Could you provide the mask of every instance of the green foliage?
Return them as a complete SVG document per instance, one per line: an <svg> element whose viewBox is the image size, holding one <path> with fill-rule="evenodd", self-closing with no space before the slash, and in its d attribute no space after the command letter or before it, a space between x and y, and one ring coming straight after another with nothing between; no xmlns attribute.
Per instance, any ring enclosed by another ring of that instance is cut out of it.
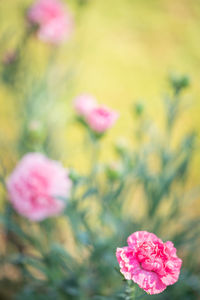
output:
<svg viewBox="0 0 200 300"><path fill-rule="evenodd" d="M138 123L141 131L137 146L132 149L125 147L117 147L118 165L109 165L95 172L92 165L91 174L79 175L76 170L71 170L70 175L74 183L72 195L62 219L66 219L70 238L74 246L68 251L68 242L62 245L59 221L55 219L49 220L34 224L16 215L11 206L6 204L0 220L7 238L6 240L7 250L1 260L2 267L8 265L12 265L20 272L19 285L13 299L55 299L140 299L148 296L143 293L136 296L135 286L124 284L122 278L114 268L118 268L115 256L116 247L125 245L125 241L128 235L137 230L146 229L174 242L180 253L183 253L184 269L178 283L168 289L160 296L155 298L167 299L170 297L178 299L196 299L196 295L199 294L199 282L197 266L198 262L192 253L199 245L198 237L200 232L199 219L189 219L183 212L183 202L186 197L186 206L192 195L186 188L189 174L189 169L195 147L195 136L193 132L183 135L176 145L172 144L173 131L177 117L168 125L176 100L168 98L166 122L166 127L159 134L152 130L152 124L147 130L143 131L143 123L147 119L139 116ZM130 201L134 192L139 186L140 190L140 200L135 201L132 210ZM142 201L144 209L140 217L136 215ZM167 210L161 205L168 204ZM174 96L179 98L180 92ZM129 209L125 208L129 202ZM94 160L95 164L100 163ZM97 150L96 145L93 150Z"/></svg>
<svg viewBox="0 0 200 300"><path fill-rule="evenodd" d="M117 164L102 164L98 154L103 135L95 135L81 119L77 120L84 130L91 152L91 169L82 174L72 168L69 173L73 183L73 190L63 215L58 218L49 219L39 223L33 223L18 215L9 204L5 184L5 172L1 171L0 178L3 191L1 213L0 217L1 229L4 234L4 250L1 255L0 264L2 277L0 281L0 295L5 299L38 299L103 300L122 299L129 300L150 297L131 284L125 282L117 270L119 269L115 255L116 248L125 245L127 236L138 230L146 230L154 232L165 240L172 240L177 248L184 262L181 278L178 283L170 287L161 295L151 296L151 299L196 299L200 296L199 283L199 259L194 253L200 245L200 220L185 215L186 208L199 194L199 188L188 185L191 166L196 148L196 135L194 131L183 133L178 142L174 142L174 133L182 108L182 95L189 82L189 77L173 75L169 80L172 92L163 99L165 118L164 128L149 120L144 105L139 101L134 107L134 121L138 126L132 138L133 146L129 147L119 142L115 147ZM16 114L19 120L18 137L14 150L17 157L21 157L25 152L40 151L54 158L59 158L60 150L48 119L48 107L55 104L59 95L50 84L57 56L56 49L50 51L49 57L39 77L37 73L31 73L28 66L28 47L31 37L29 32L21 38L14 54L1 65L1 86L8 90L17 103ZM17 275L15 279L9 274L9 268ZM65 70L65 74L71 76L70 70ZM77 1L82 4L88 1ZM4 290L9 290L5 296Z"/></svg>

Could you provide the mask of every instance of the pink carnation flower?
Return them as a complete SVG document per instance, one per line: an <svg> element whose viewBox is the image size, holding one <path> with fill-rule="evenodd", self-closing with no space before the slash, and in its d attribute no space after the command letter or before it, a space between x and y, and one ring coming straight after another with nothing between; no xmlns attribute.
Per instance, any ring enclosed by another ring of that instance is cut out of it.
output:
<svg viewBox="0 0 200 300"><path fill-rule="evenodd" d="M90 111L90 113L86 116L86 120L88 124L91 128L94 131L98 133L103 133L111 127L113 126L118 117L118 113L109 109L106 107L97 107Z"/></svg>
<svg viewBox="0 0 200 300"><path fill-rule="evenodd" d="M38 26L38 30L37 32L38 38L45 42L53 43L54 44L58 44L65 40L69 37L72 30L73 24L71 15L69 13L67 8L58 0L38 0L31 6L28 12L28 18L29 22L33 24Z"/></svg>
<svg viewBox="0 0 200 300"><path fill-rule="evenodd" d="M132 280L148 293L152 294L156 294L160 293L165 290L168 285L172 285L177 281L179 277L182 260L176 256L176 249L172 242L168 241L164 244L155 234L144 231L138 231L129 236L127 241L129 246L121 248L117 248L116 255L117 259L119 263L121 272L127 280Z"/></svg>
<svg viewBox="0 0 200 300"><path fill-rule="evenodd" d="M33 221L40 221L51 216L58 215L64 208L66 203L58 197L63 197L65 198L69 196L71 187L71 180L69 179L67 170L58 162L51 160L39 153L29 153L24 156L8 179L7 182L7 187L11 203L17 212L22 215Z"/></svg>
<svg viewBox="0 0 200 300"><path fill-rule="evenodd" d="M82 94L75 99L74 103L74 107L77 113L78 114L83 117L86 117L91 111L93 109L97 106L97 102L95 98L88 94Z"/></svg>

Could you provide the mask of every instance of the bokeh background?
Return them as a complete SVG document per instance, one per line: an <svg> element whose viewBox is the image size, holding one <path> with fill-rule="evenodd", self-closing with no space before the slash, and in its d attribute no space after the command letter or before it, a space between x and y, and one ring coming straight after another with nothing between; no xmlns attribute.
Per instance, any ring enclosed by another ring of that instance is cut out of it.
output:
<svg viewBox="0 0 200 300"><path fill-rule="evenodd" d="M120 117L116 125L104 140L102 148L102 157L106 159L114 157L109 147L117 138L127 136L132 138L132 133L134 126L132 108L134 101L142 100L149 114L162 126L163 117L162 106L160 99L168 88L167 77L170 72L185 73L190 75L192 84L185 94L187 106L186 113L177 124L177 136L193 127L198 131L200 127L199 117L200 107L199 95L200 91L199 79L200 75L200 0L122 0L114 0L104 1L100 0L76 1L72 0L67 2L73 14L75 26L72 38L67 45L59 49L58 67L65 66L69 69L70 79L63 82L65 93L57 98L62 99L56 103L57 116L55 112L55 104L50 113L56 125L60 124L60 130L56 130L56 139L66 148L63 157L67 164L72 164L78 168L84 169L87 164L83 150L76 145L82 140L82 133L73 125L63 129L73 113L72 102L74 97L81 93L89 93L95 96L99 101L119 111ZM1 54L2 60L6 51L12 50L19 39L25 25L24 14L31 1L17 0L0 1L1 43ZM1 88L0 103L1 142L5 145L9 139L13 139L17 126L17 121L14 116L17 103L13 104L6 92ZM49 56L49 47L35 40L28 47L30 67L39 75ZM198 166L200 160L197 156L191 175L193 181L198 181L200 173Z"/></svg>
<svg viewBox="0 0 200 300"><path fill-rule="evenodd" d="M98 99L99 103L107 105L120 113L119 119L113 127L101 141L101 148L100 161L106 163L113 163L116 159L116 155L113 150L113 146L118 142L124 141L133 148L138 146L134 136L135 131L138 125L136 116L134 112L134 104L141 102L144 108L144 118L154 120L160 130L164 130L166 116L161 99L171 90L168 81L169 74L186 74L190 77L191 85L183 92L183 112L176 122L172 140L175 147L178 143L180 138L194 129L197 134L197 139L194 158L191 164L189 181L184 188L188 190L199 185L200 171L199 139L200 119L200 83L200 0L67 0L66 2L74 18L74 29L71 39L64 45L56 49L32 37L27 41L21 66L22 72L18 74L19 84L14 88L9 73L4 74L6 68L1 66L0 101L0 156L9 173L19 159L18 155L23 153L19 147L24 148L20 136L27 137L23 130L23 126L28 128L35 119L41 120L46 127L41 129L42 133L47 127L51 135L50 150L48 154L61 161L68 167L72 167L80 173L85 173L90 163L91 147L85 138L84 131L75 121L73 103L75 97L83 93L89 93ZM12 54L22 39L27 24L25 16L27 8L34 1L28 0L0 0L0 53L1 65L5 63L5 58ZM195 217L200 215L199 196L186 207L181 207L182 216ZM28 94L31 105L29 112L27 103L24 114L22 109ZM44 76L47 80L48 86L43 83ZM136 198L140 200L140 192ZM25 79L24 74L30 74ZM154 169L154 159L152 163ZM141 202L138 207L142 206Z"/></svg>
<svg viewBox="0 0 200 300"><path fill-rule="evenodd" d="M75 20L75 27L73 39L65 48L61 50L62 64L72 62L76 68L74 73L75 83L69 94L69 101L79 93L87 92L96 96L101 103L105 103L120 111L120 118L109 139L125 134L131 134L131 116L130 111L133 101L142 98L149 111L155 117L161 120L159 96L166 90L166 77L170 71L189 73L192 79L192 87L189 91L189 98L191 113L180 126L184 129L192 125L199 129L199 119L200 103L198 97L200 89L199 83L200 71L200 38L199 34L200 18L200 1L173 0L114 0L104 1L98 0L80 1L81 5L72 0L67 3L71 7ZM11 33L15 32L15 38L12 34L12 45L21 32L24 21L22 17L23 11L32 1L14 0L0 1L1 33L8 29ZM8 104L6 98L1 96L1 122L5 125L8 121ZM32 51L36 54L39 61L43 60L48 49L39 44L34 43Z"/></svg>
<svg viewBox="0 0 200 300"><path fill-rule="evenodd" d="M132 138L134 123L132 111L133 103L139 100L143 102L148 113L162 128L163 118L162 104L159 98L164 95L168 88L167 76L172 72L189 74L191 81L191 88L186 91L185 95L187 108L176 126L176 137L194 127L198 132L200 128L199 114L200 110L200 103L199 99L200 89L200 37L199 33L200 23L200 0L122 0L114 0L104 1L100 0L76 1L72 0L67 2L72 12L75 24L73 35L69 42L58 50L58 69L64 66L68 69L69 76L62 83L64 93L58 96L58 101L52 105L48 112L55 125L56 142L63 146L62 158L67 164L82 170L88 165L83 149L77 145L82 141L82 133L73 123L66 128L67 121L71 121L73 113L72 101L79 93L89 93L95 96L101 104L105 104L120 112L120 117L116 125L104 139L102 149L102 160L108 160L114 158L110 147L118 138L125 137ZM17 0L0 1L1 60L5 55L5 53L13 50L21 35L25 25L24 15L31 1ZM2 154L7 153L17 137L18 120L15 115L18 104L14 103L8 92L1 88L0 95L0 112L1 142ZM50 55L50 48L39 41L33 40L29 44L28 51L30 68L38 77ZM191 181L198 183L200 172L198 166L200 162L200 157L197 153L191 174ZM52 81L57 77L55 72ZM200 208L197 204L198 214ZM46 110L45 105L41 110Z"/></svg>

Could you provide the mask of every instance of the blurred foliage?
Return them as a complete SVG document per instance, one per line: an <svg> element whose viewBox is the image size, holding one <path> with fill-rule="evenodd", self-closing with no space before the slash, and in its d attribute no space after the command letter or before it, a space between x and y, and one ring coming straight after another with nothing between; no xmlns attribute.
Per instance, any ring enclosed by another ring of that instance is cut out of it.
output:
<svg viewBox="0 0 200 300"><path fill-rule="evenodd" d="M70 65L76 84L64 84L65 94L59 97L61 104L59 109L62 113L62 118L54 116L54 123L60 123L67 115L63 111L71 112L68 106L69 101L79 93L88 92L95 95L101 102L120 111L121 117L110 135L105 137L105 146L102 151L103 160L114 157L109 144L114 142L117 136L132 135L132 129L129 125L131 121L129 110L133 102L142 96L150 114L162 125L163 114L158 96L166 87L164 77L173 70L190 74L192 78L192 99L187 92L186 95L189 114L184 116L184 120L177 125L176 136L181 130L193 126L198 129L200 128L199 117L200 105L198 99L200 91L198 79L200 75L199 70L200 53L199 48L200 4L199 0L162 0L158 1L152 0L112 0L108 1L96 0L85 1L85 5L79 5L79 0L66 1L72 10L75 20L75 31L73 40L59 51L60 55L56 62L63 66ZM33 1L29 0L10 0L0 2L1 26L1 36L10 40L10 47L3 47L4 53L6 48L11 52L24 27L23 14L26 8ZM63 155L63 160L70 165L72 158L76 168L84 169L87 163L81 149L74 151L77 140L82 141L82 134L74 125L69 128L57 131L57 143L66 145L70 158ZM17 125L13 117L10 99L4 92L0 97L1 126L6 138L13 139L14 132L9 130ZM33 40L29 47L30 58L29 62L30 68L35 70L39 74L46 61L50 49ZM197 182L199 175L198 167L192 169L191 179ZM200 163L200 157L196 163ZM67 142L69 137L70 143Z"/></svg>
<svg viewBox="0 0 200 300"><path fill-rule="evenodd" d="M0 94L3 133L1 137L1 217L1 264L0 299L78 299L82 300L131 299L133 293L138 293L138 298L148 296L124 282L118 271L118 267L115 255L116 247L125 245L127 236L137 230L146 230L154 232L165 240L172 240L184 262L180 280L160 295L150 297L154 299L198 299L200 295L199 258L196 254L200 245L200 220L197 213L193 214L191 208L199 197L199 188L192 176L195 154L198 148L198 137L194 131L190 129L192 123L197 128L198 105L196 105L192 120L187 119L187 101L184 96L190 83L189 76L174 74L169 75L170 92L163 97L163 101L153 100L155 91L169 68L186 69L193 75L194 93L198 93L198 69L199 48L196 44L200 11L199 1L141 1L69 1L77 24L77 34L64 48L49 47L36 40L26 28L23 14L31 1L8 1L0 4L1 30L0 47L2 62L0 68ZM41 151L54 158L69 162L71 169L70 176L74 183L72 194L63 216L38 223L33 223L17 215L8 202L5 187L5 178L15 165L16 161L25 153L30 151ZM110 137L104 136L100 139L91 135L87 128L70 115L69 100L77 93L84 89L110 101L121 113L121 119ZM113 151L110 144L120 135L126 136L127 140L118 139ZM130 104L141 95L145 97L149 96L150 102L139 100ZM82 163L83 155L88 167ZM9 14L9 25L6 19ZM64 147L67 142L69 149ZM155 118L156 122L150 121Z"/></svg>
<svg viewBox="0 0 200 300"><path fill-rule="evenodd" d="M181 105L181 92L186 87L181 78L176 84L172 83L173 92L172 97L168 95L164 100L166 116L166 124L164 132L159 130L154 123L147 119L144 109L138 109L138 103L134 112L138 115L138 127L136 134L137 143L133 149L124 145L116 145L118 159L116 163L104 166L98 159L98 148L96 143L100 143L99 138L93 139L84 124L85 133L90 139L90 147L93 148L92 155L92 164L90 172L82 175L71 169L70 177L74 181L72 196L60 221L49 219L37 224L31 222L19 217L6 201L0 220L4 230L5 251L1 258L1 267L4 274L2 281L2 298L7 299L74 299L137 299L148 297L140 291L138 297L132 297L133 288L122 281L121 276L115 270L117 266L115 255L116 246L123 246L128 235L137 230L147 230L155 233L167 240L173 240L184 262L180 280L156 298L165 299L196 299L200 295L199 284L199 259L195 254L199 246L200 220L185 215L184 211L199 194L199 188L194 186L189 191L187 186L191 162L195 148L195 133L191 132L183 135L175 148L171 143L171 139ZM14 273L18 274L16 279L10 278L8 270L12 267ZM9 293L5 297L5 291L10 285ZM43 150L49 155L48 150L43 144ZM63 242L63 233L65 237Z"/></svg>

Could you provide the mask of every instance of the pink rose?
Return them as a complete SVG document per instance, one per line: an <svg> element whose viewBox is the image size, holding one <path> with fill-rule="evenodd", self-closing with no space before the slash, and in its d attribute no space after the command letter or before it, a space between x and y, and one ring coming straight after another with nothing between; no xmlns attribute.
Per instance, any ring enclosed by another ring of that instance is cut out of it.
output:
<svg viewBox="0 0 200 300"><path fill-rule="evenodd" d="M127 240L129 246L121 248L117 248L116 255L117 259L119 263L121 272L127 280L132 280L148 293L152 294L156 294L160 293L165 290L168 285L172 285L177 281L179 277L182 260L176 256L176 249L172 242L168 241L164 244L155 234L144 231L138 231L129 236Z"/></svg>
<svg viewBox="0 0 200 300"><path fill-rule="evenodd" d="M118 117L118 113L109 109L110 108L104 107L97 107L90 111L90 112L86 117L86 121L93 131L97 132L98 133L103 133L111 127L112 127Z"/></svg>
<svg viewBox="0 0 200 300"><path fill-rule="evenodd" d="M38 26L38 30L37 32L38 38L45 42L53 43L54 44L58 44L62 42L68 38L72 30L73 25L72 18L68 11L67 7L62 4L59 0L38 0L31 6L28 12L28 18L29 22L33 24Z"/></svg>
<svg viewBox="0 0 200 300"><path fill-rule="evenodd" d="M66 204L64 200L59 199L59 197L65 198L69 196L71 187L71 180L69 179L67 170L58 162L51 160L39 153L29 153L24 156L8 179L7 182L7 187L11 203L17 212L22 215L33 221L40 221L51 216L58 215L64 208Z"/></svg>
<svg viewBox="0 0 200 300"><path fill-rule="evenodd" d="M88 94L83 94L79 96L74 100L74 107L77 113L78 114L83 117L86 117L90 112L93 109L97 106L97 102L95 98Z"/></svg>

